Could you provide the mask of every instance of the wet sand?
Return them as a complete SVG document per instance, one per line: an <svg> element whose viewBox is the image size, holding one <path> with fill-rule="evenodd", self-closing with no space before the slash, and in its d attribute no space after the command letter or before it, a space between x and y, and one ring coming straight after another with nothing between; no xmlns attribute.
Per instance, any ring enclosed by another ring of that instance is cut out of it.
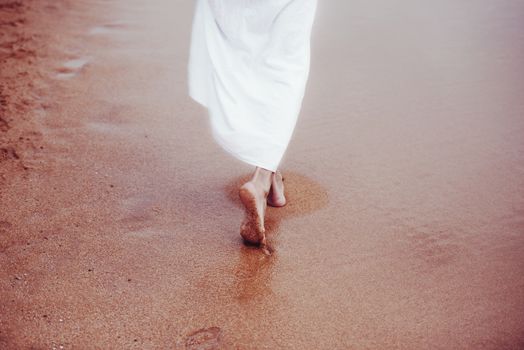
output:
<svg viewBox="0 0 524 350"><path fill-rule="evenodd" d="M228 156L211 138L205 111L186 96L186 68L193 2L120 0L102 1L12 1L0 0L0 349L180 348L184 349L524 349L524 3L514 0L407 2L392 4L386 1L321 1L314 33L311 77L296 133L282 164L289 204L282 208L269 208L268 240L275 252L270 256L243 244L238 232L243 215L236 190L252 169Z"/></svg>

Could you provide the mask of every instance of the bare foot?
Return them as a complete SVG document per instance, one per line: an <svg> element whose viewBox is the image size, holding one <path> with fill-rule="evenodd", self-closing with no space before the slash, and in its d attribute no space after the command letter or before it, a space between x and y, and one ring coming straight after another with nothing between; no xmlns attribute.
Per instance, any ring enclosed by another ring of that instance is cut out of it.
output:
<svg viewBox="0 0 524 350"><path fill-rule="evenodd" d="M283 177L280 171L276 171L276 172L272 174L270 191L267 200L267 204L274 207L282 207L286 205L286 199L284 194L284 190Z"/></svg>
<svg viewBox="0 0 524 350"><path fill-rule="evenodd" d="M252 180L244 184L239 191L239 196L245 208L245 218L242 224L240 233L244 240L252 244L257 244L263 247L266 245L265 229L264 224L264 218L266 207L267 191L257 186L255 181Z"/></svg>

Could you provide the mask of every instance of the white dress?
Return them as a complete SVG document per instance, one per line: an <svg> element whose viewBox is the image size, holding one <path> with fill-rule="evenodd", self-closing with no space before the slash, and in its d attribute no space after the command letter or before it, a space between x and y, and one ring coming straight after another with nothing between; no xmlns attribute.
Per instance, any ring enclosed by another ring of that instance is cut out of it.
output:
<svg viewBox="0 0 524 350"><path fill-rule="evenodd" d="M196 101L208 108L212 133L216 141L227 151L244 162L273 171L277 169L291 138L301 106L310 66L310 36L318 0L197 0L193 24L189 65L189 94Z"/></svg>

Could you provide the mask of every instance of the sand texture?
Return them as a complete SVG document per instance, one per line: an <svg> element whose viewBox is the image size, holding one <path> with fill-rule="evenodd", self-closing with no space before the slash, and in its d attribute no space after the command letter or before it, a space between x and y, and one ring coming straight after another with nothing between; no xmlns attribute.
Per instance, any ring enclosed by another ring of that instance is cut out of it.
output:
<svg viewBox="0 0 524 350"><path fill-rule="evenodd" d="M194 1L142 0L0 0L0 349L524 349L524 2L516 0L442 1L320 1L314 30L311 74L301 116L281 168L285 179L287 205L281 208L267 207L266 235L272 254L244 245L238 231L244 215L237 190L253 169L228 155L212 140L206 112L187 96L187 60Z"/></svg>

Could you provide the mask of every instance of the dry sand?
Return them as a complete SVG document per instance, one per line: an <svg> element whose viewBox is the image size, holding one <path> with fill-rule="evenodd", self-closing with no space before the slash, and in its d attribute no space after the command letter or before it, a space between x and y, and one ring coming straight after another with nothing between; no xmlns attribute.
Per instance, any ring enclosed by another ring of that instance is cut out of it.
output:
<svg viewBox="0 0 524 350"><path fill-rule="evenodd" d="M293 140L282 165L290 201L285 208L269 208L268 238L275 254L268 256L256 249L243 246L238 232L243 215L235 189L252 169L230 157L215 144L209 132L205 111L186 96L186 67L193 1L92 0L0 0L0 184L0 349L109 349L116 348L209 349L524 349L524 51L524 2L515 0L405 2L373 1L321 1L314 33L312 71L304 106Z"/></svg>

